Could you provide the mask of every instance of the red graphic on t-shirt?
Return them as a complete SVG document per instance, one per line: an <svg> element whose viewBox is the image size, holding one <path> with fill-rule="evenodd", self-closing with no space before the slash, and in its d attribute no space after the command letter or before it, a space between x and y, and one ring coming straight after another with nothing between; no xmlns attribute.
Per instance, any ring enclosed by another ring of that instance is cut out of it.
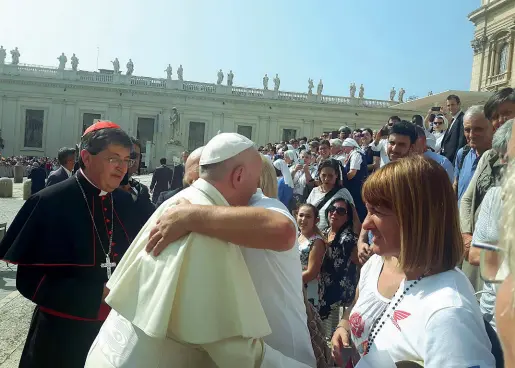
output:
<svg viewBox="0 0 515 368"><path fill-rule="evenodd" d="M400 321L410 316L411 314L407 312L398 310L395 310L392 317L391 316L392 323L396 326L399 331L401 331L401 329L398 323Z"/></svg>
<svg viewBox="0 0 515 368"><path fill-rule="evenodd" d="M351 327L352 334L358 338L362 338L361 337L364 331L365 323L360 314L356 312L350 316L349 322Z"/></svg>

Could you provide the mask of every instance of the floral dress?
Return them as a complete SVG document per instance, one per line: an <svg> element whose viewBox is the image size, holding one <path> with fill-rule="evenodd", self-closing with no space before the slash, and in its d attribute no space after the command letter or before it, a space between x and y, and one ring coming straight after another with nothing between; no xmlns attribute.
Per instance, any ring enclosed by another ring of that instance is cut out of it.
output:
<svg viewBox="0 0 515 368"><path fill-rule="evenodd" d="M357 245L358 238L354 233L352 228L348 226L339 230L332 242L328 245L321 269L319 285L319 313L322 319L326 319L329 315L331 311L331 307L335 305L339 306L343 306L353 301L358 281L358 273L357 266L352 262L351 257L352 252ZM327 228L324 233L327 238L331 228Z"/></svg>
<svg viewBox="0 0 515 368"><path fill-rule="evenodd" d="M307 269L308 265L310 252L316 240L323 240L323 238L316 234L307 239L302 242L299 241L299 245L300 259L303 272ZM305 286L308 300L315 306L317 306L319 297L318 296L319 281L320 275L318 275L315 279L308 282Z"/></svg>

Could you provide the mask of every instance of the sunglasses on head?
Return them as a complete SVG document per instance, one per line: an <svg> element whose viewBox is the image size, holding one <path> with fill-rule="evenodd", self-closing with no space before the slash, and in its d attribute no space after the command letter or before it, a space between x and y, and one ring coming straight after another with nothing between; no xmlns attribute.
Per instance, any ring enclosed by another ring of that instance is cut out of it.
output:
<svg viewBox="0 0 515 368"><path fill-rule="evenodd" d="M330 206L328 209L328 212L337 212L335 213L342 216L347 214L347 210L345 208L341 207Z"/></svg>

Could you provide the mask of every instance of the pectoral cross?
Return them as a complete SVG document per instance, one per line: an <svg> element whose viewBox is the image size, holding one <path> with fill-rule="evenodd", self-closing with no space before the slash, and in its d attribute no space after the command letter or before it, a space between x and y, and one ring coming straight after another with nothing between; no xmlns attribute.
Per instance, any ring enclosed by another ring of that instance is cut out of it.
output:
<svg viewBox="0 0 515 368"><path fill-rule="evenodd" d="M106 255L106 261L105 263L101 263L101 268L106 268L107 270L107 277L108 279L111 277L112 273L112 267L113 269L116 265L116 263L115 262L111 262L109 255Z"/></svg>

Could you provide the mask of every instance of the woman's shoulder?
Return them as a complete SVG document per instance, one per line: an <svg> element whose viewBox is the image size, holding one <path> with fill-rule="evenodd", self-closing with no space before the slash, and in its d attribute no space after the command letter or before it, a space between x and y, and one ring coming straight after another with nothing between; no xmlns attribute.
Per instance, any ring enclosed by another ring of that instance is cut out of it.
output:
<svg viewBox="0 0 515 368"><path fill-rule="evenodd" d="M424 286L421 298L425 300L424 305L430 308L429 315L445 308L478 308L477 300L474 294L474 290L468 279L461 270L455 268L429 277L423 280Z"/></svg>
<svg viewBox="0 0 515 368"><path fill-rule="evenodd" d="M383 260L381 256L374 254L367 260L361 269L360 274L359 285L359 289L361 290L368 285L377 285L372 282L366 280L371 277L371 274L375 273L379 274L377 270L381 268L383 264Z"/></svg>

